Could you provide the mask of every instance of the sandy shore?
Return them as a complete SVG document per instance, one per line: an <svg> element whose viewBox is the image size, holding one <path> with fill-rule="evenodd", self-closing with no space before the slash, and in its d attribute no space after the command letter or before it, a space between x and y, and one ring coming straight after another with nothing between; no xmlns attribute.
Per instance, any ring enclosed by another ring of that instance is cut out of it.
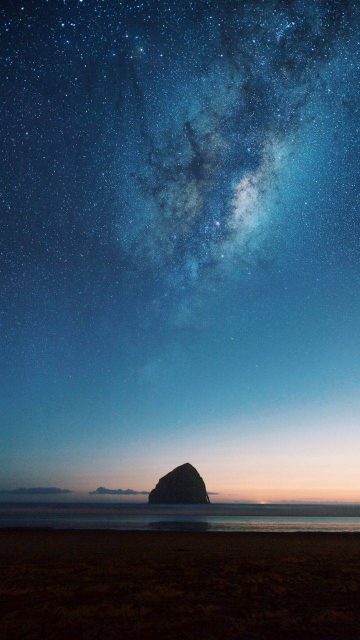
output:
<svg viewBox="0 0 360 640"><path fill-rule="evenodd" d="M1 610L0 637L4 640L43 640L76 638L80 640L168 639L243 639L247 640L333 638L352 640L360 638L360 534L168 533L69 531L0 531L0 602Z"/></svg>

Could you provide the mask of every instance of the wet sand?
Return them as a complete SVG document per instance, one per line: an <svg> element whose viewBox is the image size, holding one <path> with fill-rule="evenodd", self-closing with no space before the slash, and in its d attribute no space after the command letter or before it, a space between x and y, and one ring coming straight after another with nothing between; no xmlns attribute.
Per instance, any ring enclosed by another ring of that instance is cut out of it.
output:
<svg viewBox="0 0 360 640"><path fill-rule="evenodd" d="M207 533L72 531L0 531L0 639L5 640L53 640L75 638L79 640L124 640L131 638L142 640L212 639L281 640L336 638L350 640L360 639L360 534L323 533Z"/></svg>

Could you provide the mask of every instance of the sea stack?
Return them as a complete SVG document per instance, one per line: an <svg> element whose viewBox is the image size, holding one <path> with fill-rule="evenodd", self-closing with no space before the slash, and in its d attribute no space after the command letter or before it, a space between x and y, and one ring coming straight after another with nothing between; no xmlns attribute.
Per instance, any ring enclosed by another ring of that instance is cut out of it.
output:
<svg viewBox="0 0 360 640"><path fill-rule="evenodd" d="M206 504L210 503L204 482L196 469L188 462L177 467L160 479L155 488L149 493L149 504Z"/></svg>

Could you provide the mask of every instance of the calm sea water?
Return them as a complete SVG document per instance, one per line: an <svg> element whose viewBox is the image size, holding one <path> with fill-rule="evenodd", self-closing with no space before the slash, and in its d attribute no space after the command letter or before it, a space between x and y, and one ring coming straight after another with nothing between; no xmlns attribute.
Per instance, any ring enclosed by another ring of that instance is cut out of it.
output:
<svg viewBox="0 0 360 640"><path fill-rule="evenodd" d="M158 506L143 504L95 503L34 503L25 504L13 503L0 503L0 528L32 528L143 531L198 531L221 532L249 531L270 532L318 531L339 532L360 532L360 505L248 505L231 504Z"/></svg>

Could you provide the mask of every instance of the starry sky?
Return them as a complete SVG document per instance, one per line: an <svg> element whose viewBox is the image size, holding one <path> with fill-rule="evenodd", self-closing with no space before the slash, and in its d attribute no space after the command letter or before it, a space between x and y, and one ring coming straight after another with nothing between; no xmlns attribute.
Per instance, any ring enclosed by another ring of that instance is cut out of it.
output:
<svg viewBox="0 0 360 640"><path fill-rule="evenodd" d="M180 463L191 461L220 500L360 500L360 397L359 68L359 4L342 0L182 0L23 0L4 0L0 10L1 153L0 158L0 312L1 488L56 486L86 492L99 486L150 490L159 477Z"/></svg>

